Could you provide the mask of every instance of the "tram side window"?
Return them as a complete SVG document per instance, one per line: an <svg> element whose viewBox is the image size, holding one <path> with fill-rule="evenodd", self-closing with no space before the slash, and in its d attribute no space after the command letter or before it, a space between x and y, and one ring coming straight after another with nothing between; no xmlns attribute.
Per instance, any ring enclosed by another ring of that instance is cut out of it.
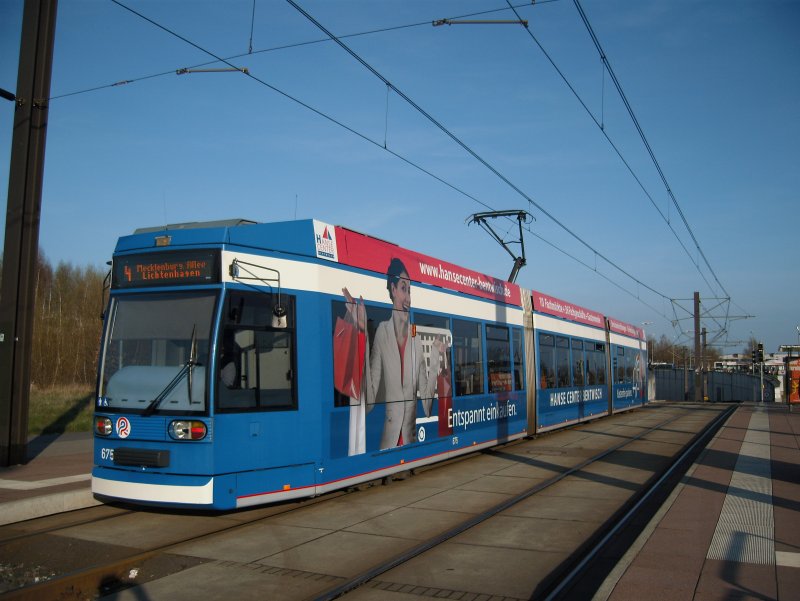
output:
<svg viewBox="0 0 800 601"><path fill-rule="evenodd" d="M572 385L571 380L570 358L569 339L565 337L557 336L556 342L557 388L569 387Z"/></svg>
<svg viewBox="0 0 800 601"><path fill-rule="evenodd" d="M447 317L418 312L414 312L413 321L415 334L420 340L425 362L428 377L437 379L437 386L445 386L445 390L439 389L439 394L452 395L452 375L450 354L452 345L452 335ZM440 356L438 365L432 366L431 362L432 346L441 344L445 354ZM414 390L418 390L418 383L414 382ZM447 386L443 383L447 381Z"/></svg>
<svg viewBox="0 0 800 601"><path fill-rule="evenodd" d="M632 349L628 349L628 352L626 353L625 370L625 383L633 383L634 380L633 375L635 360L635 354Z"/></svg>
<svg viewBox="0 0 800 601"><path fill-rule="evenodd" d="M455 391L457 396L476 394L484 393L483 374L483 350L481 332L481 327L479 323L459 320L453 320L453 332L455 372Z"/></svg>
<svg viewBox="0 0 800 601"><path fill-rule="evenodd" d="M594 345L587 348L587 379L588 385L601 385L606 383L606 367L605 344L595 343Z"/></svg>
<svg viewBox="0 0 800 601"><path fill-rule="evenodd" d="M521 329L512 329L513 359L514 387L515 390L522 390L524 387L524 361L522 335Z"/></svg>
<svg viewBox="0 0 800 601"><path fill-rule="evenodd" d="M615 362L614 377L616 383L623 383L625 375L625 349L622 347L617 347L616 357Z"/></svg>
<svg viewBox="0 0 800 601"><path fill-rule="evenodd" d="M419 312L415 312L413 316L413 323L415 327L415 335L421 338L422 346L425 357L426 366L430 372L431 368L430 361L430 353L431 345L435 343L441 343L448 353L453 342L449 324L449 318L442 316L433 315ZM439 365L434 375L450 363L449 356L446 359L442 358Z"/></svg>
<svg viewBox="0 0 800 601"><path fill-rule="evenodd" d="M287 328L274 328L272 322L273 310L278 301L277 295L260 292L229 291L225 301L218 345L218 407L220 411L247 411L297 408L295 353L295 306L294 297L282 294L279 302L286 311Z"/></svg>
<svg viewBox="0 0 800 601"><path fill-rule="evenodd" d="M582 340L577 339L573 339L572 342L573 360L574 366L573 372L574 376L574 386L585 386L585 376L584 344Z"/></svg>
<svg viewBox="0 0 800 601"><path fill-rule="evenodd" d="M489 393L503 392L512 390L510 333L508 327L492 326L487 325L486 330L489 384Z"/></svg>
<svg viewBox="0 0 800 601"><path fill-rule="evenodd" d="M540 389L555 388L555 368L556 364L555 359L555 336L547 334L539 334L539 353L540 375Z"/></svg>

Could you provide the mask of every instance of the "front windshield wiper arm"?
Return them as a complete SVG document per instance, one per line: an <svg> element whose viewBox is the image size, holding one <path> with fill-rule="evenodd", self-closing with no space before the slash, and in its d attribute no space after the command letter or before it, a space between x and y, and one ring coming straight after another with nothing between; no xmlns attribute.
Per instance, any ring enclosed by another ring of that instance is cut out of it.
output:
<svg viewBox="0 0 800 601"><path fill-rule="evenodd" d="M187 381L189 398L189 402L192 403L192 385L193 379L192 374L194 366L201 364L197 360L197 355L196 324L194 324L192 333L189 359L187 361L176 375L164 388L149 404L142 412L143 417L151 416L158 408L160 404L164 401L180 382L187 375Z"/></svg>

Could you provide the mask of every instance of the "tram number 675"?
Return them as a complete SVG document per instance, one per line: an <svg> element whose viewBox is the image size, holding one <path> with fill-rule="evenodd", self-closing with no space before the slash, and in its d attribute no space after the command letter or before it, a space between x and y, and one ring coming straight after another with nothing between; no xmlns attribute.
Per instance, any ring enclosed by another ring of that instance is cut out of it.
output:
<svg viewBox="0 0 800 601"><path fill-rule="evenodd" d="M113 462L114 454L114 449L106 448L102 448L101 451L101 458L104 460L112 460Z"/></svg>

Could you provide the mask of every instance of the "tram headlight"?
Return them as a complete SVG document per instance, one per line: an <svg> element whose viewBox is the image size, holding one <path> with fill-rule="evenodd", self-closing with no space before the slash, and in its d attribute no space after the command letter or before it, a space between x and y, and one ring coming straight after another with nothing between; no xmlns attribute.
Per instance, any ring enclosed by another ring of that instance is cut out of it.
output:
<svg viewBox="0 0 800 601"><path fill-rule="evenodd" d="M207 431L206 423L199 421L177 420L170 423L168 429L170 437L177 440L200 440L206 437Z"/></svg>
<svg viewBox="0 0 800 601"><path fill-rule="evenodd" d="M95 431L98 435L103 436L108 436L113 432L113 427L111 419L107 417L97 416L95 418Z"/></svg>

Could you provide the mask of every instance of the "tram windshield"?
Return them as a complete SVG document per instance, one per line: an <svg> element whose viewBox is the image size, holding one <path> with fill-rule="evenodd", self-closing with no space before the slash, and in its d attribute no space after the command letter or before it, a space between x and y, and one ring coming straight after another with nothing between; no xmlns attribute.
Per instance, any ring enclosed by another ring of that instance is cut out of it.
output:
<svg viewBox="0 0 800 601"><path fill-rule="evenodd" d="M209 362L209 341L217 293L204 291L192 293L154 293L117 296L112 303L101 366L97 406L104 411L140 411L144 414L182 412L202 413L207 409L207 369Z"/></svg>

